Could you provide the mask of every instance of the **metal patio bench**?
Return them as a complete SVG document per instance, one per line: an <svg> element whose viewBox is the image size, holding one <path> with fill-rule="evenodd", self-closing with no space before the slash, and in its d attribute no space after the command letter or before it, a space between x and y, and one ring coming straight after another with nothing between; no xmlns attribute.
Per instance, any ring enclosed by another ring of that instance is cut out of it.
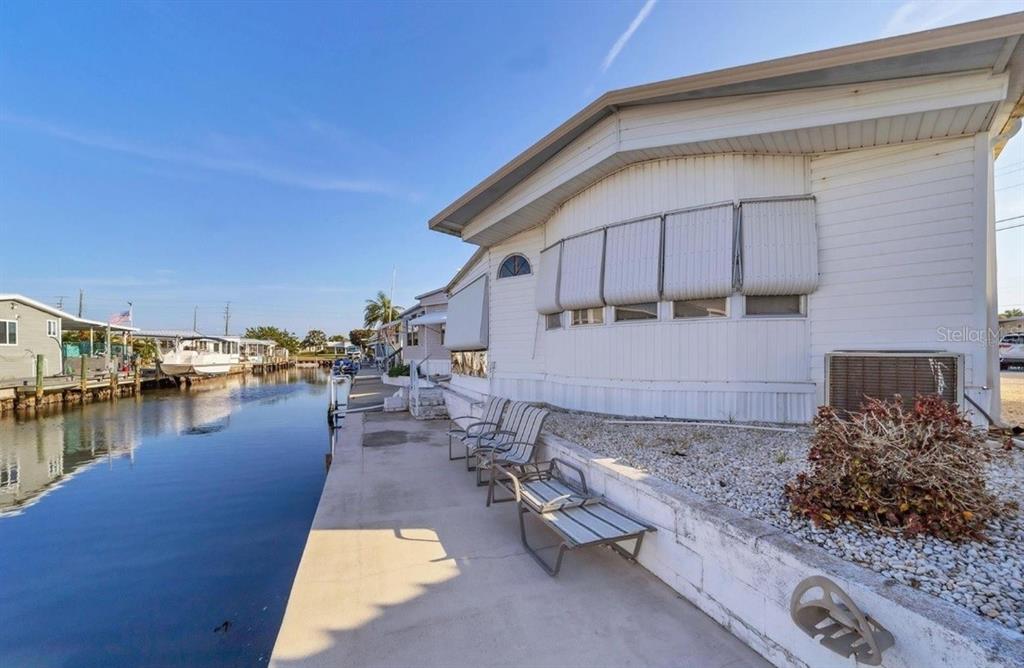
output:
<svg viewBox="0 0 1024 668"><path fill-rule="evenodd" d="M468 456L476 458L477 465L471 468L467 457L467 470L476 470L477 486L487 484L482 478L481 472L486 469L492 469L495 464L503 464L507 466L517 466L531 462L534 458L536 443L549 412L546 408L533 406L525 402L513 402L503 419L500 429L480 435L470 442L467 448Z"/></svg>
<svg viewBox="0 0 1024 668"><path fill-rule="evenodd" d="M515 471L497 464L491 479L488 502L516 501L519 520L521 541L529 553L549 575L556 576L560 570L565 551L606 544L626 560L636 562L645 533L656 531L654 527L627 514L599 496L589 493L583 470L555 457L551 461L524 465ZM562 539L554 564L550 566L529 543L526 535L524 515L531 513ZM512 493L512 498L494 499L494 485L500 485ZM631 550L622 545L631 541L633 545ZM566 471L573 471L576 479L567 476Z"/></svg>
<svg viewBox="0 0 1024 668"><path fill-rule="evenodd" d="M500 420L508 400L500 397L491 397L485 404L481 416L461 416L449 419L454 426L448 430L449 444L449 460L452 461L469 458L469 445L472 440L483 433L492 432L500 427ZM453 456L452 448L453 440L458 440L466 449L466 455L458 457ZM469 421L464 428L459 425L460 420Z"/></svg>

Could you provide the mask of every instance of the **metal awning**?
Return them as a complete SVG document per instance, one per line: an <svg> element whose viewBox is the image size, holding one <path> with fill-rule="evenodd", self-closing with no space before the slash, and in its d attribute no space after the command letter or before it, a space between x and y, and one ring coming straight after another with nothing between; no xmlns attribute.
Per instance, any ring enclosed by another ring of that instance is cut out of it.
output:
<svg viewBox="0 0 1024 668"><path fill-rule="evenodd" d="M434 311L409 320L409 325L417 326L424 325L433 325L444 324L447 319L447 311Z"/></svg>

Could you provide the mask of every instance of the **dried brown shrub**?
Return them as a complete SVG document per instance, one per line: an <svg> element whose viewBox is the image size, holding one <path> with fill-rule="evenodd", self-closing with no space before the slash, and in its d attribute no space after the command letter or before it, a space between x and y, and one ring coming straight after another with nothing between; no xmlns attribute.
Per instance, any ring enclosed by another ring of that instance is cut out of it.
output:
<svg viewBox="0 0 1024 668"><path fill-rule="evenodd" d="M937 396L918 397L909 411L900 401L870 400L861 411L841 419L831 407L821 407L814 421L815 431L808 456L810 469L785 485L792 511L810 518L819 526L833 526L844 520L875 525L915 535L923 532L950 539L982 538L986 521L1008 509L986 490L985 467L990 458L983 431L978 430L953 406Z"/></svg>

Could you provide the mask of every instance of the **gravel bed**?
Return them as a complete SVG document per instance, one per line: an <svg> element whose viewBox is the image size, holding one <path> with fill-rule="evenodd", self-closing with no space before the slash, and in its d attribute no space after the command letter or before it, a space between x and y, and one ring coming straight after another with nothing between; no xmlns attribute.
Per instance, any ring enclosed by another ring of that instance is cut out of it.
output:
<svg viewBox="0 0 1024 668"><path fill-rule="evenodd" d="M607 417L555 411L545 428L590 450L679 485L705 497L770 523L835 555L932 594L1024 634L1024 520L1019 516L990 522L987 533L989 541L958 544L928 536L909 539L844 523L834 530L817 529L805 518L793 516L783 495L784 484L804 468L811 430L802 426L794 432L777 432L695 425L610 425ZM989 486L1000 498L1016 500L1024 509L1024 453L1019 448L1010 454L999 450L990 469Z"/></svg>

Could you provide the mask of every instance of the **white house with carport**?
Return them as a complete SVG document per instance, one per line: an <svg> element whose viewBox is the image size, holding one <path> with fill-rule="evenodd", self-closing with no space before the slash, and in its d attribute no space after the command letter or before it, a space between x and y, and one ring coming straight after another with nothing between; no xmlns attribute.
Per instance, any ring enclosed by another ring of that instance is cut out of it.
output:
<svg viewBox="0 0 1024 668"><path fill-rule="evenodd" d="M118 361L112 356L111 335L116 334L129 337L137 329L129 326L106 323L76 316L39 301L20 294L0 294L0 386L24 385L35 378L37 357L41 356L43 377L48 378L64 375L79 376L83 362L87 373L104 373L114 369ZM65 332L87 334L88 346L71 345L65 350L64 337ZM97 331L103 333L106 342L99 354L92 345Z"/></svg>
<svg viewBox="0 0 1024 668"><path fill-rule="evenodd" d="M449 285L446 345L452 352L453 374L449 389L470 398L493 394L601 413L740 421L809 422L821 403L854 409L865 396L938 392L968 408L976 419L1000 417L998 350L983 337L950 337L948 332L996 330L996 303L993 162L1020 124L1024 86L1024 13L617 90L603 95L434 216L428 226L479 247Z"/></svg>
<svg viewBox="0 0 1024 668"><path fill-rule="evenodd" d="M425 376L449 374L451 368L448 350L444 345L447 315L447 295L446 288L442 287L417 296L415 304L400 314L402 343L401 354L403 364L416 363Z"/></svg>

